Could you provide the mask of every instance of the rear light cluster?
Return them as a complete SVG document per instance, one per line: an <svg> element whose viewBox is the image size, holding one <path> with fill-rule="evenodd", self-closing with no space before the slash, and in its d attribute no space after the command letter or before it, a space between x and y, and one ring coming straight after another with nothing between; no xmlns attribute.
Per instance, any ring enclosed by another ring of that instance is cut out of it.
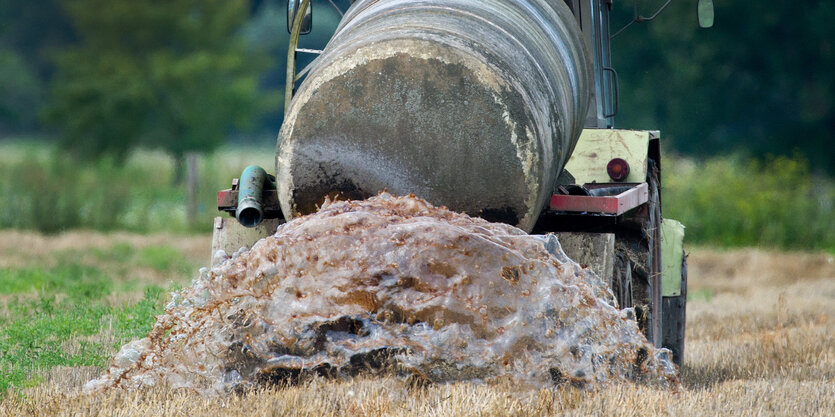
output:
<svg viewBox="0 0 835 417"><path fill-rule="evenodd" d="M629 164L623 159L619 158L613 158L607 165L607 172L611 179L616 182L621 182L626 180L629 174L630 170Z"/></svg>

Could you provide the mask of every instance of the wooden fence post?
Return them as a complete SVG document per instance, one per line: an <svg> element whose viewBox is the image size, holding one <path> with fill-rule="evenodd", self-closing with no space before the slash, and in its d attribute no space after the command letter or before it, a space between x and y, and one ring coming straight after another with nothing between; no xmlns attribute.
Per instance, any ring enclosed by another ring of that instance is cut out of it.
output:
<svg viewBox="0 0 835 417"><path fill-rule="evenodd" d="M198 197L197 199L199 182L198 167L198 153L194 152L190 152L186 154L187 177L186 181L187 193L187 221L190 228L194 227L197 220L198 202Z"/></svg>

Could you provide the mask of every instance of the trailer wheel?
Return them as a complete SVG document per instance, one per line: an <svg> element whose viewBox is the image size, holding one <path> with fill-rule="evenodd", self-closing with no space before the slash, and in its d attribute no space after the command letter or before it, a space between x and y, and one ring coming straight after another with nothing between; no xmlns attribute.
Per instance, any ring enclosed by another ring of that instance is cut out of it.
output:
<svg viewBox="0 0 835 417"><path fill-rule="evenodd" d="M638 327L651 343L655 345L652 335L653 307L651 284L651 265L650 250L651 244L641 231L623 229L616 234L615 251L616 252L612 288L620 308L633 308Z"/></svg>
<svg viewBox="0 0 835 417"><path fill-rule="evenodd" d="M629 273L616 273L615 278L629 277L628 286L631 290L629 296L631 302L626 303L620 300L622 308L630 306L634 308L637 321L640 329L645 335L650 343L657 347L662 347L663 320L662 305L660 252L661 200L660 178L658 166L651 158L647 164L648 201L639 211L627 217L616 233L616 253L618 257L629 261L621 264L627 266ZM612 283L617 289L626 288L628 283Z"/></svg>
<svg viewBox="0 0 835 417"><path fill-rule="evenodd" d="M616 253L613 271L612 290L616 299L620 309L633 308L633 285L632 281L633 267L632 260L626 254L623 248L616 245Z"/></svg>
<svg viewBox="0 0 835 417"><path fill-rule="evenodd" d="M687 267L686 254L682 253L681 273L682 277L681 288L681 292L679 296L667 297L663 297L663 304L662 308L663 314L663 347L670 349L672 352L674 362L680 369L683 364L685 344L686 309L687 291Z"/></svg>

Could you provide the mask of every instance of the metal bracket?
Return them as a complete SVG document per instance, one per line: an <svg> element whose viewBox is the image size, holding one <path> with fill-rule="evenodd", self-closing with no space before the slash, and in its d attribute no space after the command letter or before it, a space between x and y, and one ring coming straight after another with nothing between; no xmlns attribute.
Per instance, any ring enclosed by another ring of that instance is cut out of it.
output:
<svg viewBox="0 0 835 417"><path fill-rule="evenodd" d="M613 97L612 102L613 112L610 114L604 114L604 117L607 118L613 117L617 115L619 111L619 82L618 75L615 69L611 67L603 67L603 72L608 72L612 74L613 92Z"/></svg>
<svg viewBox="0 0 835 417"><path fill-rule="evenodd" d="M305 13L310 5L310 0L301 0L296 16L291 29L287 60L285 95L285 99L284 103L285 109L285 114L289 110L289 106L295 93L296 73L296 56L298 48L299 39L301 34L301 28Z"/></svg>
<svg viewBox="0 0 835 417"><path fill-rule="evenodd" d="M625 191L613 196L593 196L571 195L553 195L550 200L550 210L558 212L583 212L619 216L631 210L640 206L648 201L648 187L647 183L643 183L634 185Z"/></svg>

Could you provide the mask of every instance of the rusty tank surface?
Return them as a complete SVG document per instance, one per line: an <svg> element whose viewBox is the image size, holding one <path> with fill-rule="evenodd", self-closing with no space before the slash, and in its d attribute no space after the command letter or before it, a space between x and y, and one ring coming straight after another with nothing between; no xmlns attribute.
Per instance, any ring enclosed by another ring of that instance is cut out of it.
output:
<svg viewBox="0 0 835 417"><path fill-rule="evenodd" d="M531 230L554 188L555 181L572 152L586 117L591 87L591 61L574 16L563 1L547 0L502 1L498 0L359 0L352 6L290 104L277 142L276 165L278 196L284 215L290 218L314 212L327 196L348 199L367 198L385 189L394 194L414 194L449 209Z"/></svg>

